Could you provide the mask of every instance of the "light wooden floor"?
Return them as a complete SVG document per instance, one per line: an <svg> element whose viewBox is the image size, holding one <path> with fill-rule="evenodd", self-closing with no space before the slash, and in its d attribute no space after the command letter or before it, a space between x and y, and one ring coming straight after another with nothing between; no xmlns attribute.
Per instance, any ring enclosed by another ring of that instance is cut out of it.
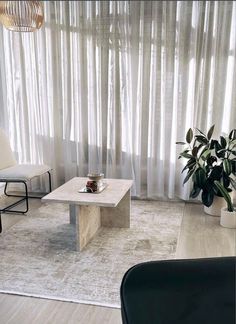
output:
<svg viewBox="0 0 236 324"><path fill-rule="evenodd" d="M0 324L8 324L75 324L121 324L120 310L116 309L64 302L4 294L0 294ZM236 255L236 230L222 228L219 224L219 218L210 216L204 215L202 206L197 204L186 204L177 247L176 258L193 258L217 256L221 256ZM11 217L3 215L3 225L5 229L10 227L20 220L20 216L15 216L11 215Z"/></svg>

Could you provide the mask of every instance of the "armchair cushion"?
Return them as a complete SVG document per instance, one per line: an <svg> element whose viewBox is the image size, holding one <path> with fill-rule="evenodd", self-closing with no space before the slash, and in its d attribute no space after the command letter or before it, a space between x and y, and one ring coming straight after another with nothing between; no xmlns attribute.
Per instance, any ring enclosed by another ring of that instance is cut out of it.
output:
<svg viewBox="0 0 236 324"><path fill-rule="evenodd" d="M10 144L6 134L4 133L2 129L0 129L0 149L1 153L0 164L0 170L6 168L16 165L16 161L13 154L11 150Z"/></svg>
<svg viewBox="0 0 236 324"><path fill-rule="evenodd" d="M3 179L10 180L20 180L27 181L37 176L43 175L45 173L51 170L50 166L44 165L38 165L24 164L21 164L0 170L0 179L3 180Z"/></svg>

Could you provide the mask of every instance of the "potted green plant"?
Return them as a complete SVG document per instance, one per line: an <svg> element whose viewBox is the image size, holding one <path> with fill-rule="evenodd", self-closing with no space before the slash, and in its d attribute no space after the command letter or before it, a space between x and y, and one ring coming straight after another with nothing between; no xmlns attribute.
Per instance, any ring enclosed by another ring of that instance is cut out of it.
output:
<svg viewBox="0 0 236 324"><path fill-rule="evenodd" d="M194 132L190 127L186 135L186 142L177 142L176 144L185 145L184 150L180 153L179 158L185 158L187 162L182 171L187 173L183 183L184 184L192 178L193 186L190 194L190 198L196 198L201 192L201 200L204 205L204 209L207 213L220 216L221 203L219 206L219 201L226 206L224 199L222 199L222 194L218 187L216 186L215 181L220 181L229 194L234 189L236 189L236 183L235 179L236 171L236 129L233 129L228 136L220 136L219 140L213 139L214 125L210 127L207 134L196 128Z"/></svg>
<svg viewBox="0 0 236 324"><path fill-rule="evenodd" d="M224 187L219 181L215 181L215 184L218 189L221 193L227 204L227 207L223 207L221 210L221 217L220 222L221 226L229 228L236 228L236 210L235 210L233 205L232 200L228 192Z"/></svg>

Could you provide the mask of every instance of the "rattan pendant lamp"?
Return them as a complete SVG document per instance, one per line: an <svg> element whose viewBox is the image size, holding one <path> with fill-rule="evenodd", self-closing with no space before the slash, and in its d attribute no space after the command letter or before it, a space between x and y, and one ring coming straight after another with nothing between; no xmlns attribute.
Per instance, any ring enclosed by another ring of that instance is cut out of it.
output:
<svg viewBox="0 0 236 324"><path fill-rule="evenodd" d="M42 25L44 17L43 8L43 1L0 1L0 20L3 25L8 29L12 31L21 32L32 32L40 28Z"/></svg>

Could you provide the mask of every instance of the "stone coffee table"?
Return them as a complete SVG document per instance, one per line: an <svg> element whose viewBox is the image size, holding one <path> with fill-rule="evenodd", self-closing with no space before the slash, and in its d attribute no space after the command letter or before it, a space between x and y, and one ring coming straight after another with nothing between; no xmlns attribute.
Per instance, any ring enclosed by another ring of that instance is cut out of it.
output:
<svg viewBox="0 0 236 324"><path fill-rule="evenodd" d="M97 194L77 192L85 186L88 178L84 178L76 177L67 182L66 183L42 198L42 202L57 202L69 204L70 222L71 224L75 224L76 228L77 251L81 251L96 233L101 226L108 227L119 227L130 228L130 204L131 198L130 189L132 185L132 180L114 179L104 179L104 182L108 184L108 186L105 190Z"/></svg>

